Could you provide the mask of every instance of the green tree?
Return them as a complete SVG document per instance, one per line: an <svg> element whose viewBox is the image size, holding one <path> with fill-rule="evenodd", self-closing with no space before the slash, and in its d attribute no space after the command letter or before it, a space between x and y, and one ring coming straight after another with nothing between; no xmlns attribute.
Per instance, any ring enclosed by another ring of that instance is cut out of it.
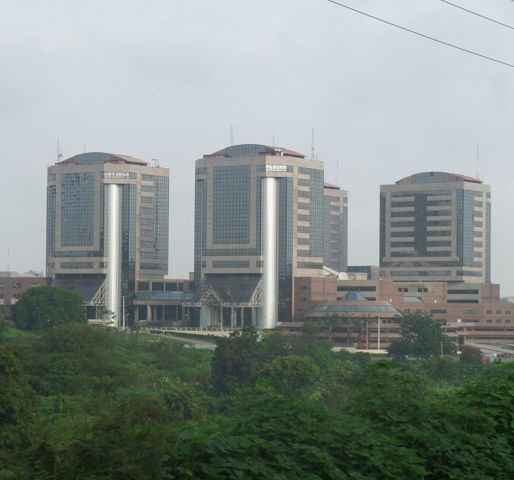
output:
<svg viewBox="0 0 514 480"><path fill-rule="evenodd" d="M269 380L275 391L286 396L301 396L308 395L313 389L320 374L319 370L315 363L309 358L295 355L290 355L277 358L270 363L264 366L261 372L262 377Z"/></svg>
<svg viewBox="0 0 514 480"><path fill-rule="evenodd" d="M333 331L334 327L335 327L341 324L341 319L335 314L328 314L324 317L320 318L320 324L322 327L326 327L328 331L328 338L329 342L332 342Z"/></svg>
<svg viewBox="0 0 514 480"><path fill-rule="evenodd" d="M467 345L462 345L461 350L460 361L467 364L481 364L482 362L481 349Z"/></svg>
<svg viewBox="0 0 514 480"><path fill-rule="evenodd" d="M319 406L253 389L239 399L229 415L212 417L203 423L187 424L173 431L175 439L171 444L167 464L172 478L188 478L202 480L243 479L250 480L273 479L309 479L316 480L372 479L409 480L425 478L426 473L418 457L363 419L357 419L345 414L331 414Z"/></svg>
<svg viewBox="0 0 514 480"><path fill-rule="evenodd" d="M406 311L401 314L400 320L402 339L392 342L388 350L390 354L397 355L401 353L423 358L435 355L455 353L455 349L454 345L448 337L443 333L441 328L445 321L434 319L431 313L425 312L412 312ZM404 353L407 349L408 353Z"/></svg>
<svg viewBox="0 0 514 480"><path fill-rule="evenodd" d="M17 327L24 330L41 330L45 331L59 325L70 323L86 323L87 321L82 297L78 294L70 290L52 286L38 286L30 289L23 294L18 302L12 307L11 314L12 320Z"/></svg>
<svg viewBox="0 0 514 480"><path fill-rule="evenodd" d="M85 324L72 323L56 327L46 333L41 340L33 345L27 369L28 373L33 377L32 383L35 389L42 395L85 393L91 389L97 390L112 390L115 386L112 382L121 382L125 380L122 375L127 366L116 359L113 354L115 339L113 333Z"/></svg>
<svg viewBox="0 0 514 480"><path fill-rule="evenodd" d="M29 428L35 415L34 405L35 401L35 395L28 383L23 371L25 360L17 349L13 347L0 348L0 478L12 478L7 475L18 469L12 464L16 462L16 453L21 455L29 439Z"/></svg>
<svg viewBox="0 0 514 480"><path fill-rule="evenodd" d="M217 346L211 362L211 378L213 390L217 394L229 394L234 392L238 388L247 385L252 384L256 378L261 366L261 352L259 344L259 335L254 327L246 327L241 330L232 332L229 337L217 339Z"/></svg>

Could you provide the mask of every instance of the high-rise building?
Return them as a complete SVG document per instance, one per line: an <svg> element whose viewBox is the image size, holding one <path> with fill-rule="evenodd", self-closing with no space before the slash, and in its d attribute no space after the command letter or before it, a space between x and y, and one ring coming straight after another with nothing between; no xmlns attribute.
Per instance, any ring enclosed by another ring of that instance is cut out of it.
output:
<svg viewBox="0 0 514 480"><path fill-rule="evenodd" d="M324 266L328 267L338 272L344 271L347 266L348 256L348 192L332 184L324 183Z"/></svg>
<svg viewBox="0 0 514 480"><path fill-rule="evenodd" d="M96 305L103 305L112 315L116 324L121 324L122 296L130 304L139 279L164 277L168 270L169 169L150 165L146 162L129 156L95 152L76 155L48 168L47 204L47 235L46 260L47 276L51 277L53 284L73 288L83 295L86 301Z"/></svg>
<svg viewBox="0 0 514 480"><path fill-rule="evenodd" d="M206 325L241 325L252 323L262 328L272 328L280 320L291 319L293 304L292 280L294 276L321 275L324 258L324 198L323 194L324 174L322 162L306 158L300 153L283 148L251 144L243 144L225 148L196 161L195 212L195 242L194 253L197 299L190 306L201 307L200 323Z"/></svg>
<svg viewBox="0 0 514 480"><path fill-rule="evenodd" d="M406 177L391 185L382 185L380 189L380 277L403 281L435 281L481 283L489 283L491 279L490 267L491 257L491 200L490 187L478 179L444 172L423 172Z"/></svg>

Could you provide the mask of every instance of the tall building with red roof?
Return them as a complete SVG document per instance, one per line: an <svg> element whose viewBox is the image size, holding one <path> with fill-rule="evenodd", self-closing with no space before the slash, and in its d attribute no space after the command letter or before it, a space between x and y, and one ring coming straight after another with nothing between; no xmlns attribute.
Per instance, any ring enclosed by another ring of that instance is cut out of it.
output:
<svg viewBox="0 0 514 480"><path fill-rule="evenodd" d="M47 228L46 261L47 276L51 277L53 284L71 288L82 294L87 304L110 311L115 325L121 325L122 301L124 296L129 312L132 298L137 290L137 281L152 278L163 278L168 271L169 169L150 165L146 162L130 156L98 152L91 152L73 156L48 168L47 197Z"/></svg>
<svg viewBox="0 0 514 480"><path fill-rule="evenodd" d="M195 192L195 280L197 287L197 297L190 305L201 309L200 324L237 326L253 324L261 328L273 328L277 322L289 320L293 312L293 277L298 276L322 275L324 262L324 162L307 158L298 152L280 147L252 144L228 146L196 161Z"/></svg>

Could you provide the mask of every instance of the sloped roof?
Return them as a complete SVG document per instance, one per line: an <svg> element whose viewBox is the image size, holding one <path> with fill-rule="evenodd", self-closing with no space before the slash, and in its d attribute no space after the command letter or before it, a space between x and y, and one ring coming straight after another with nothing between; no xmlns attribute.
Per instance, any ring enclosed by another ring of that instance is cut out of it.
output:
<svg viewBox="0 0 514 480"><path fill-rule="evenodd" d="M201 283L200 287L195 293L191 303L205 303L209 301L209 297L217 303L222 304L242 305L249 304L259 283L260 279L260 275L216 275L218 276L208 277Z"/></svg>
<svg viewBox="0 0 514 480"><path fill-rule="evenodd" d="M482 182L480 179L466 176L459 174L436 171L432 172L428 171L429 172L421 172L403 178L395 182L395 183L400 185L405 184L432 183L465 182L477 183L481 184Z"/></svg>
<svg viewBox="0 0 514 480"><path fill-rule="evenodd" d="M220 157L233 157L256 156L261 155L284 156L288 156L301 158L305 158L304 154L282 147L271 146L258 144L241 144L227 147L210 154L205 154L203 158Z"/></svg>
<svg viewBox="0 0 514 480"><path fill-rule="evenodd" d="M148 162L136 158L131 156L101 152L87 152L70 157L60 162L56 163L56 165L72 165L91 164L114 163L121 164L148 165Z"/></svg>

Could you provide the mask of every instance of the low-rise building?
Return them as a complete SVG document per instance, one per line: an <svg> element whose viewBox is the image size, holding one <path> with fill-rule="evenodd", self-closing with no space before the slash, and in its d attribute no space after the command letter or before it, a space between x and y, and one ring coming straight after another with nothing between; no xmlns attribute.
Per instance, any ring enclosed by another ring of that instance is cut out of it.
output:
<svg viewBox="0 0 514 480"><path fill-rule="evenodd" d="M44 277L42 273L34 272L29 272L22 274L10 271L0 272L0 305L11 306L15 304L21 297L21 295L29 289L36 286L49 284L50 279L48 277Z"/></svg>
<svg viewBox="0 0 514 480"><path fill-rule="evenodd" d="M428 312L436 319L444 320L446 333L461 344L467 343L484 344L505 344L514 343L514 305L500 300L500 286L496 284L429 282L397 282L391 279L373 280L360 280L342 279L335 276L324 277L295 277L294 297L295 301L295 320L300 321L311 318L319 305L337 305L346 303L349 292L359 292L367 302L387 302L398 311Z"/></svg>

